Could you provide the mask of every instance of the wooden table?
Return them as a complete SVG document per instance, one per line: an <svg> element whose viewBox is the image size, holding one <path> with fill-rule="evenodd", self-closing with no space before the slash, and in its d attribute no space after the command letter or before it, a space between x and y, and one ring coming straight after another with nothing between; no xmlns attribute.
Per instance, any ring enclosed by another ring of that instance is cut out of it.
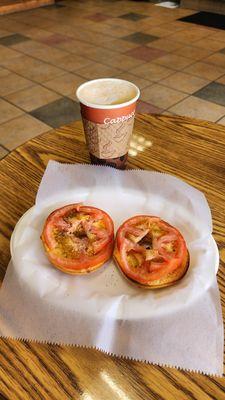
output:
<svg viewBox="0 0 225 400"><path fill-rule="evenodd" d="M83 400L149 400L154 399L158 400L209 399L219 400L225 399L225 378L215 378L170 368L165 368L108 356L95 350L64 346L32 343L5 339L0 339L0 391L4 398L12 400L33 400L37 399L58 400L76 399ZM225 128L215 124L181 117L153 116L139 115L136 120L135 132L137 140L144 136L151 146L144 149L139 147L138 155L129 158L129 167L167 172L176 175L205 193L212 211L214 227L213 233L219 247L221 260L218 276L223 312L225 312L225 220L224 216L225 150ZM49 159L72 163L77 162L88 163L89 159L84 140L81 122L76 122L71 125L42 135L24 144L3 159L0 163L0 276L2 281L10 258L9 246L10 236L17 221L24 212L34 204L36 192L47 163ZM101 379L101 370L110 378L108 382Z"/></svg>

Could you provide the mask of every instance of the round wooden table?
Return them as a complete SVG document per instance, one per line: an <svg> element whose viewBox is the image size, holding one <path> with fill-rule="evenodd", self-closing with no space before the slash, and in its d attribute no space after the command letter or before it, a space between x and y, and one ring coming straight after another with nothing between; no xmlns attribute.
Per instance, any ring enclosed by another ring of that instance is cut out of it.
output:
<svg viewBox="0 0 225 400"><path fill-rule="evenodd" d="M147 400L154 399L158 400L211 399L221 400L225 398L225 378L210 377L199 374L151 365L109 356L95 350L65 346L33 343L0 338L0 398L14 400L33 400L37 399L56 400L78 399L83 400ZM218 276L223 312L225 312L225 249L224 187L225 181L225 128L216 124L179 117L140 115L136 118L134 137L128 167L160 171L176 175L205 193L212 211L214 228L213 233L219 247L221 260ZM11 234L16 223L25 211L34 204L36 192L48 160L52 159L72 163L89 163L89 156L85 145L81 121L59 129L51 131L33 139L13 151L0 162L0 279L3 280L10 257L9 244ZM110 384L102 380L100 372L104 370L110 378Z"/></svg>

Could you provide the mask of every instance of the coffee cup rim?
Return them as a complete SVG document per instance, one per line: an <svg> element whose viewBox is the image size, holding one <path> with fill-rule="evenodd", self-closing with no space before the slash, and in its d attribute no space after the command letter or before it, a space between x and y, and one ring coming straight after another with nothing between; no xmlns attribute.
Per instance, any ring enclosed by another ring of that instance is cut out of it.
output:
<svg viewBox="0 0 225 400"><path fill-rule="evenodd" d="M132 82L127 80L116 78L97 78L99 79L90 80L85 82L78 87L76 91L76 96L80 103L88 107L100 109L116 109L128 106L132 104L137 101L140 96L140 89ZM126 82L133 86L135 88L136 92L136 96L135 96L130 100L126 102L118 104L110 105L99 104L88 102L80 97L79 93L83 88L85 86L95 82L101 82L108 81L117 81Z"/></svg>

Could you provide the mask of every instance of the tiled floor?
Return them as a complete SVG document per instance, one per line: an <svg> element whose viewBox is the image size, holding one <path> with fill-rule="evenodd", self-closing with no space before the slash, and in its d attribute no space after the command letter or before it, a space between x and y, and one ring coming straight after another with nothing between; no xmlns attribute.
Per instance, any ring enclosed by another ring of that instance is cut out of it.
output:
<svg viewBox="0 0 225 400"><path fill-rule="evenodd" d="M225 31L181 21L179 19L197 12L178 8L169 10L149 2L139 2L123 0L66 0L58 2L55 6L47 7L0 17L0 158L4 156L11 150L30 138L79 118L79 106L75 99L75 88L87 79L102 77L119 77L133 81L141 88L142 95L138 107L138 112L186 115L213 121L225 125Z"/></svg>

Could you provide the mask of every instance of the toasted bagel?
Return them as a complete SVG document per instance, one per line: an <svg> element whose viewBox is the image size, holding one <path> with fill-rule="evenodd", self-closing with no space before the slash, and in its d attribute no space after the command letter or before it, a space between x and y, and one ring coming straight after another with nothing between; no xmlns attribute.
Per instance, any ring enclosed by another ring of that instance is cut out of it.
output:
<svg viewBox="0 0 225 400"><path fill-rule="evenodd" d="M172 273L166 275L164 278L152 281L151 281L147 284L142 284L130 278L124 273L122 268L121 267L122 262L121 259L120 254L118 250L116 245L115 245L113 254L113 258L116 263L117 266L123 277L127 279L128 282L137 287L137 286L144 289L159 289L165 287L167 287L173 285L183 278L187 271L189 267L190 257L188 251L186 257L183 261L180 267Z"/></svg>
<svg viewBox="0 0 225 400"><path fill-rule="evenodd" d="M45 222L41 236L42 242L47 256L52 265L63 272L75 275L84 275L94 271L101 267L105 262L109 260L112 255L114 244L114 231L113 222L109 215L102 210L92 207L84 206L80 204L70 204L53 211L48 217Z"/></svg>
<svg viewBox="0 0 225 400"><path fill-rule="evenodd" d="M131 218L123 223L119 228L116 235L113 257L122 275L132 284L139 287L147 289L157 289L173 285L183 277L189 268L190 256L184 239L178 229L157 217L145 215L139 215Z"/></svg>

